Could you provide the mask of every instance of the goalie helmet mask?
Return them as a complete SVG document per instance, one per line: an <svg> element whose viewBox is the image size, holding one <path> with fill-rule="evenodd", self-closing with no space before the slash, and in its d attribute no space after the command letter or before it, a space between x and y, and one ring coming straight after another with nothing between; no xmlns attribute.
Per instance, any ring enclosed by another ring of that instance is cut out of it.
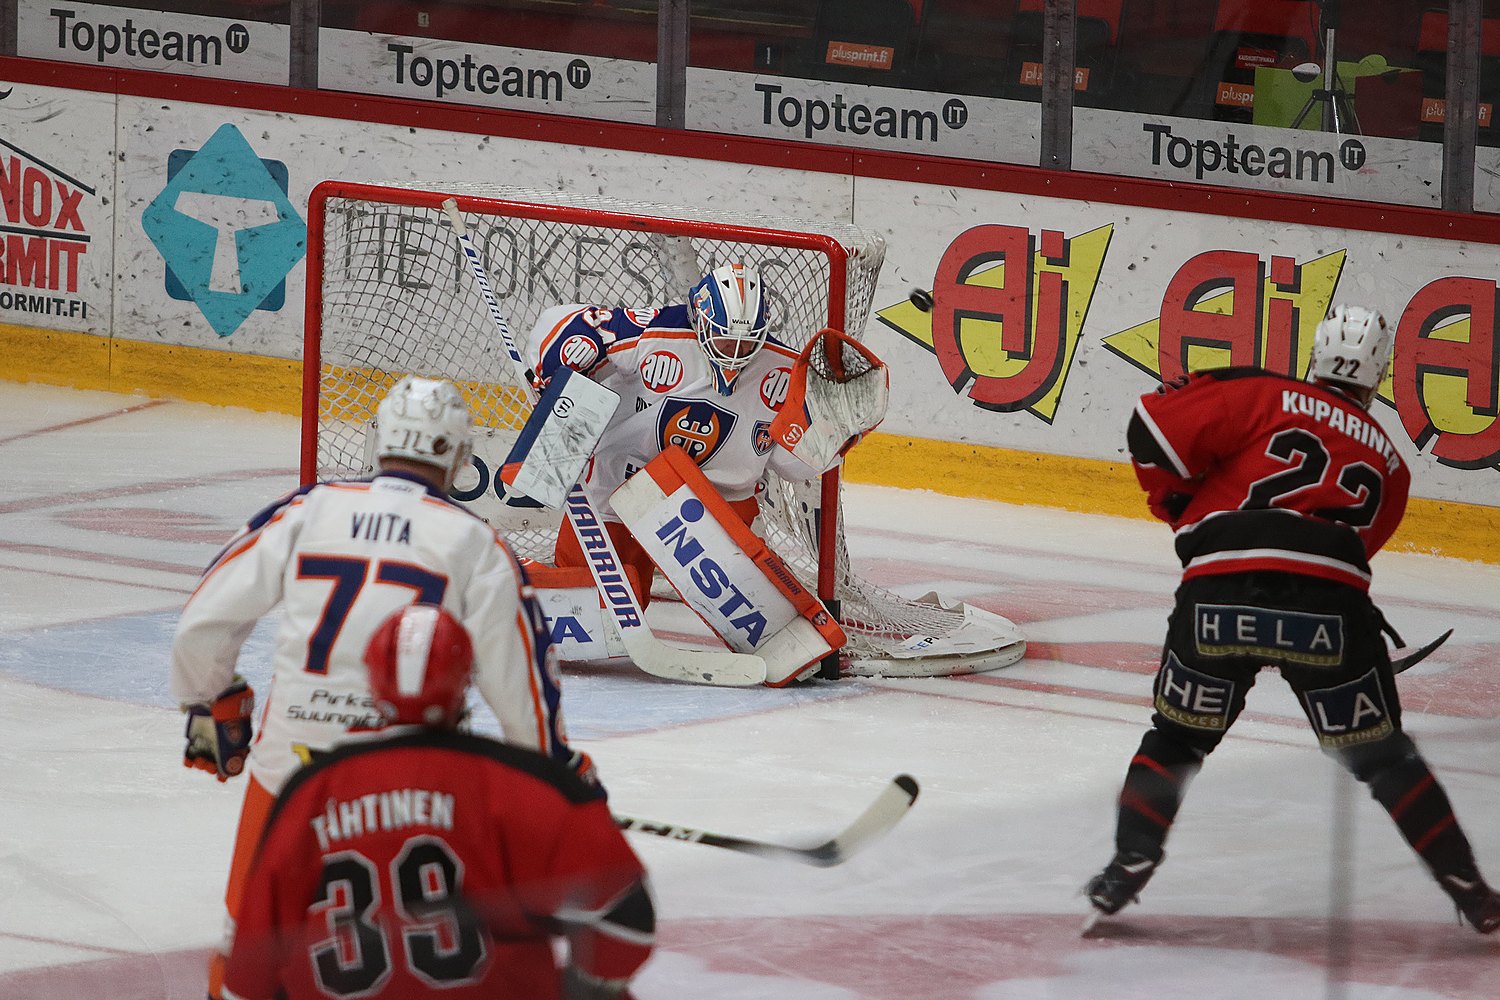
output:
<svg viewBox="0 0 1500 1000"><path fill-rule="evenodd" d="M465 716L466 697L473 661L472 644L465 627L447 611L435 605L419 604L405 606L388 617L372 636L364 655L375 708L387 724L413 724L446 728L455 727Z"/></svg>
<svg viewBox="0 0 1500 1000"><path fill-rule="evenodd" d="M468 463L472 447L472 422L469 410L459 391L451 382L408 376L395 385L378 406L374 428L375 459L400 458L433 466L444 472L444 488L451 487L458 471Z"/></svg>
<svg viewBox="0 0 1500 1000"><path fill-rule="evenodd" d="M1393 345L1393 332L1378 311L1358 306L1336 304L1316 329L1308 373L1309 380L1328 383L1347 392L1366 408L1371 404L1390 364Z"/></svg>
<svg viewBox="0 0 1500 1000"><path fill-rule="evenodd" d="M689 306L698 342L714 371L717 388L722 395L731 395L737 373L745 367L765 343L768 326L767 308L761 276L753 266L732 262L716 268L699 281L690 291Z"/></svg>

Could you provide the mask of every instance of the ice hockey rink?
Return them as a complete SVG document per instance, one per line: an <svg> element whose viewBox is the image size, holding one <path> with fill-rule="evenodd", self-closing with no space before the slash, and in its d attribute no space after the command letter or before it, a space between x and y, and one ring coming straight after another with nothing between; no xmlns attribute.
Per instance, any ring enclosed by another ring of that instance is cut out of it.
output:
<svg viewBox="0 0 1500 1000"><path fill-rule="evenodd" d="M651 873L660 917L659 948L635 984L638 999L833 1000L1100 998L1423 1000L1500 997L1500 944L1462 926L1377 804L1320 754L1295 702L1274 674L1264 673L1243 719L1195 782L1168 848L1168 860L1139 903L1081 938L1082 883L1110 857L1115 793L1148 718L1150 681L1177 573L1167 529L1160 524L858 486L846 489L849 543L864 576L911 596L934 589L1012 618L1030 639L1030 656L1005 670L957 679L825 681L794 690L700 688L659 681L626 667L566 671L564 698L572 739L595 757L618 812L802 846L820 841L849 822L896 773L912 773L923 786L917 805L888 836L840 867L817 869L632 834ZM0 382L0 1000L196 1000L203 995L203 960L219 934L222 887L242 789L181 767L182 718L167 694L167 654L177 613L203 567L250 512L296 485L297 423L292 417L94 392ZM1407 726L1444 781L1492 881L1500 872L1500 567L1401 552L1376 559L1374 592L1394 626L1415 644L1453 627L1449 644L1401 678ZM252 682L265 680L269 631L258 630L240 663ZM659 606L659 625L682 629L682 608Z"/></svg>

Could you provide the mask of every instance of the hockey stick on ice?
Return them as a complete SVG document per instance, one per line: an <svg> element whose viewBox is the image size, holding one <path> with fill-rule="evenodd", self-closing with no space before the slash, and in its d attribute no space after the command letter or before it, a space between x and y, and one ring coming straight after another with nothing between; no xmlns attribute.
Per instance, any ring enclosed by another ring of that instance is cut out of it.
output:
<svg viewBox="0 0 1500 1000"><path fill-rule="evenodd" d="M759 656L724 650L689 650L666 645L651 632L640 604L623 573L623 565L609 535L581 486L575 484L568 494L563 508L580 542L594 580L632 661L646 673L666 679L723 686L753 686L766 681L766 664ZM442 206L505 348L515 368L528 401L534 405L537 397L532 385L532 373L526 367L487 276L484 265L454 200L450 197Z"/></svg>
<svg viewBox="0 0 1500 1000"><path fill-rule="evenodd" d="M1452 635L1453 629L1450 628L1435 639L1422 646L1409 651L1393 651L1391 658L1391 663L1393 674L1398 674L1408 669L1423 660L1439 647Z"/></svg>
<svg viewBox="0 0 1500 1000"><path fill-rule="evenodd" d="M781 858L819 867L830 867L842 863L869 843L892 828L908 811L918 796L919 786L913 777L903 774L895 777L876 800L844 830L825 842L809 848L799 848L619 815L614 816L616 825L624 830L651 834L665 838L713 846L766 858Z"/></svg>

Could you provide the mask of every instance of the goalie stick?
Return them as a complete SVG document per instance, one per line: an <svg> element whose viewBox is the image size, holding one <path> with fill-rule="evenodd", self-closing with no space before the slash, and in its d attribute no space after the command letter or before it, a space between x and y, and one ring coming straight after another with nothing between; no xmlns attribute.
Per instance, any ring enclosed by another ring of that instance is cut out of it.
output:
<svg viewBox="0 0 1500 1000"><path fill-rule="evenodd" d="M842 863L875 839L888 831L906 814L918 796L919 786L911 775L902 774L896 776L875 801L845 829L830 839L813 847L799 848L620 815L614 815L615 824L623 830L651 834L665 838L707 845L766 858L791 860L818 867L830 867Z"/></svg>
<svg viewBox="0 0 1500 1000"><path fill-rule="evenodd" d="M1450 628L1435 639L1422 646L1409 651L1393 651L1391 658L1392 674L1399 674L1420 662L1427 657L1439 647L1452 635L1454 629Z"/></svg>
<svg viewBox="0 0 1500 1000"><path fill-rule="evenodd" d="M564 503L564 511L578 537L597 588L631 660L647 674L666 679L722 686L754 686L766 681L766 663L757 656L724 650L689 650L667 645L652 634L638 600L621 570L622 563L602 521L580 485L574 484ZM509 357L522 378L522 389L533 406L538 398L532 383L533 373L526 367L486 274L484 264L457 207L456 199L448 198L442 206Z"/></svg>

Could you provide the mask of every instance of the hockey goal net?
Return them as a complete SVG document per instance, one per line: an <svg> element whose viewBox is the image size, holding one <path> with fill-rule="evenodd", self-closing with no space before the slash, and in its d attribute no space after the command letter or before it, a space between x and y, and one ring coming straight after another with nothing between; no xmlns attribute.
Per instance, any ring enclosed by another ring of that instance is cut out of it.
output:
<svg viewBox="0 0 1500 1000"><path fill-rule="evenodd" d="M502 531L520 556L549 562L560 515L506 495L497 473L530 408L441 207L450 196L458 201L513 336L523 345L535 320L547 306L573 302L644 309L685 300L690 285L716 265L736 260L756 265L766 280L772 335L798 350L824 326L860 335L868 318L885 249L882 237L854 227L624 201L580 194L457 183L427 187L326 182L314 190L310 205L301 474L304 482L369 474L365 427L386 390L406 373L451 379L466 393L478 425L473 468L455 484L454 495ZM851 639L841 658L846 673L913 676L990 669L1019 659L1025 647L1011 622L979 610L928 598L910 601L862 579L851 570L840 514L837 472L811 484L768 479L757 529L783 558L840 616Z"/></svg>

